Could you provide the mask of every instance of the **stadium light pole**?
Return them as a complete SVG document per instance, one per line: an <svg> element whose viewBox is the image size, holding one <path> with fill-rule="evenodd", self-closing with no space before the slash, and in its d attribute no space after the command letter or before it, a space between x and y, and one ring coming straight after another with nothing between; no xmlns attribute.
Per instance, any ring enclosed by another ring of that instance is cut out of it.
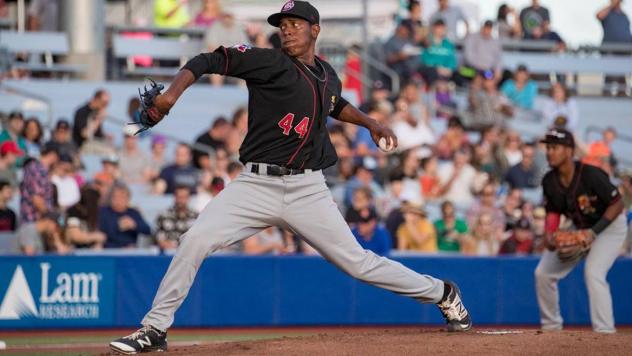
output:
<svg viewBox="0 0 632 356"><path fill-rule="evenodd" d="M103 80L105 77L105 0L61 0L59 11L59 22L61 30L68 34L70 45L70 53L66 59L67 63L88 65L88 69L84 73L83 78L90 80Z"/></svg>

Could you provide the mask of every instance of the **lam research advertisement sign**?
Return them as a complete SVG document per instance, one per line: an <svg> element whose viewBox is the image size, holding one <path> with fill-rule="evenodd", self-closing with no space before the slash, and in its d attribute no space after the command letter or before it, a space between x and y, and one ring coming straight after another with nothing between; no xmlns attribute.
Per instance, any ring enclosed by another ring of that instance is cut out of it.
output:
<svg viewBox="0 0 632 356"><path fill-rule="evenodd" d="M114 309L114 261L104 259L76 258L71 259L35 257L36 258L0 258L0 328L23 327L84 326L112 325Z"/></svg>

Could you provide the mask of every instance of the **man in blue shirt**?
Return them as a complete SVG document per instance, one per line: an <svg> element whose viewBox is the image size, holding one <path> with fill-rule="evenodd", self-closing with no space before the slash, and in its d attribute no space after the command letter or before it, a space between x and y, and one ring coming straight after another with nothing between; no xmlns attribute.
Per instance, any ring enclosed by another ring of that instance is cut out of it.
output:
<svg viewBox="0 0 632 356"><path fill-rule="evenodd" d="M628 16L621 10L621 0L611 0L609 5L601 10L597 14L597 18L602 24L604 34L603 37L603 43L632 43L632 34L630 28L630 22Z"/></svg>
<svg viewBox="0 0 632 356"><path fill-rule="evenodd" d="M111 202L109 206L102 207L99 212L99 229L106 234L106 241L104 247L109 248L124 248L135 247L137 239L139 234L149 235L151 233L149 225L145 221L138 210L129 207L130 192L126 186L121 184L115 184L112 189Z"/></svg>
<svg viewBox="0 0 632 356"><path fill-rule="evenodd" d="M509 79L504 82L501 88L501 92L515 105L524 109L531 110L533 107L534 100L537 94L538 90L537 84L532 80L530 79L530 75L526 66L524 65L519 65L514 75L514 79Z"/></svg>
<svg viewBox="0 0 632 356"><path fill-rule="evenodd" d="M390 252L392 245L390 235L386 229L377 223L377 215L374 209L370 208L364 216L361 216L358 225L351 230L353 234L364 249L372 251L379 255L386 255Z"/></svg>

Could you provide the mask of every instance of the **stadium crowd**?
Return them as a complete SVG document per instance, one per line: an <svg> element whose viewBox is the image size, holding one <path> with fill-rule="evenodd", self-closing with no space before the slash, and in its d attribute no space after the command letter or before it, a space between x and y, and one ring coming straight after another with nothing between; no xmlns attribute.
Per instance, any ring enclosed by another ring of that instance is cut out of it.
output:
<svg viewBox="0 0 632 356"><path fill-rule="evenodd" d="M540 180L548 168L542 145L534 138L527 138L510 127L511 120L545 120L548 126L562 127L574 131L582 117L568 89L559 81L552 85L542 105L536 105L536 95L545 91L532 79L527 66L519 66L513 74L502 67L499 37L554 40L556 52L565 50L564 41L552 30L548 10L537 2L519 12L505 5L499 8L497 21L485 21L477 33L466 25L466 38L457 38L457 23L467 24L462 11L447 0L439 0L439 11L430 17L430 24L422 22L421 3L411 0L408 17L401 20L383 48L385 63L400 75L403 85L393 94L388 78L376 78L368 97L363 99L359 84L348 76L345 81L346 90L356 90L363 112L392 128L399 140L398 150L388 155L378 150L367 129L329 119L330 136L340 160L325 171L333 196L361 246L383 255L395 250L419 253L457 253L480 256L540 253L544 247L544 216ZM36 118L26 118L18 110L2 116L0 139L0 232L14 232L21 252L28 255L46 252L65 254L79 249L138 248L140 237L162 250L172 250L205 205L242 171L238 149L247 132L247 110L241 107L229 118L219 117L193 142L177 142L173 154L166 153L167 138L157 133L135 135L132 126L123 127L121 145L103 127L110 102L109 92L100 89L74 112L73 120L59 118L48 133ZM209 26L205 40L210 49L224 41L273 47L275 37L266 38L258 28L238 29L233 17L222 12L218 1L204 1L199 14L191 18L179 1L159 0L155 2L155 25L168 27ZM620 183L628 212L632 206L632 172L619 171L611 146L617 135L615 128L606 128L600 140L579 143L578 159L601 167ZM291 232L272 227L226 250L233 253L260 254L317 253ZM604 28L604 41L631 41L629 21L626 35L623 24L627 18L616 0L597 14ZM150 220L144 212L147 206L132 206L133 194L172 197L170 205ZM101 171L87 175L82 163L87 155L101 156ZM129 99L130 119L138 121L138 99ZM456 40L462 43L463 63L457 63ZM466 102L456 100L457 87L465 91ZM349 55L346 68L357 66L357 57ZM19 198L19 212L9 206ZM218 76L210 81L220 85L224 79ZM134 58L139 64L148 59Z"/></svg>

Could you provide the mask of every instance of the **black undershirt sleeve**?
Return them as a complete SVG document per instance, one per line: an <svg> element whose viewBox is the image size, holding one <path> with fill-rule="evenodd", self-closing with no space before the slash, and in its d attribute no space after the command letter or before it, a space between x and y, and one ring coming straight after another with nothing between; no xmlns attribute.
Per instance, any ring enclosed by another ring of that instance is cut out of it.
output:
<svg viewBox="0 0 632 356"><path fill-rule="evenodd" d="M345 99L342 97L341 96L335 105L333 110L330 115L332 117L337 119L344 108L349 102Z"/></svg>

